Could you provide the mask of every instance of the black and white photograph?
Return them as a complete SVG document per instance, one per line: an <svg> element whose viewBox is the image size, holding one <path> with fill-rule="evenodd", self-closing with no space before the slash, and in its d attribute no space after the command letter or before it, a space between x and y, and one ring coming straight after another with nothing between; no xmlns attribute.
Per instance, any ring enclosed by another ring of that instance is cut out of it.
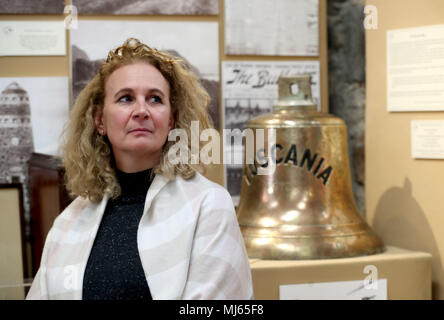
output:
<svg viewBox="0 0 444 320"><path fill-rule="evenodd" d="M156 0L123 0L119 1L111 0L100 0L96 1L84 0L72 0L72 4L77 8L79 14L104 14L127 15L143 15L147 14L152 15L218 15L218 0L164 0L160 1Z"/></svg>
<svg viewBox="0 0 444 320"><path fill-rule="evenodd" d="M13 14L63 14L65 4L65 0L8 0L2 0L0 3L0 13Z"/></svg>
<svg viewBox="0 0 444 320"><path fill-rule="evenodd" d="M272 112L273 106L278 101L278 88L277 81L280 76L291 76L301 74L311 74L313 100L318 106L320 111L320 67L318 61L287 61L283 62L273 61L223 61L222 66L222 90L223 112L223 129L227 129L224 141L225 158L238 159L243 159L243 148L235 143L235 137L245 130L249 120L260 115ZM239 203L243 164L236 163L232 160L231 163L225 163L225 185L229 191L235 205Z"/></svg>
<svg viewBox="0 0 444 320"><path fill-rule="evenodd" d="M153 21L119 21L85 20L79 22L79 29L71 29L71 60L72 82L72 93L74 100L78 94L95 75L101 63L107 56L109 50L116 48L129 38L136 38L151 47L168 52L188 62L193 70L200 80L203 86L211 96L209 111L216 129L220 129L219 105L218 26L217 22L181 22Z"/></svg>
<svg viewBox="0 0 444 320"><path fill-rule="evenodd" d="M225 55L265 55L288 56L315 56L319 54L318 0L277 0L273 1L263 0L225 0Z"/></svg>
<svg viewBox="0 0 444 320"><path fill-rule="evenodd" d="M17 81L10 80L9 84L1 86L0 101L0 139L2 142L0 146L0 183L10 183L14 180L20 181L24 181L27 174L27 163L34 149L33 135L31 121L31 112L29 94ZM0 79L0 83L4 82L4 79Z"/></svg>
<svg viewBox="0 0 444 320"><path fill-rule="evenodd" d="M2 134L6 139L1 139L11 148L18 146L25 149L19 152L23 158L27 153L32 151L49 155L57 155L59 152L59 139L61 135L63 127L68 118L69 108L69 102L68 77L23 77L21 78L0 78L0 119ZM6 153L10 155L16 152L11 150ZM2 151L1 155L6 155Z"/></svg>

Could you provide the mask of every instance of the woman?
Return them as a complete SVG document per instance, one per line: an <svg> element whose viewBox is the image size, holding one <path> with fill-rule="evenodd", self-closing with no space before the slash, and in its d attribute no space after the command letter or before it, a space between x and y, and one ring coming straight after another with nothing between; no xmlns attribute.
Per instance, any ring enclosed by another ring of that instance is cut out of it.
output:
<svg viewBox="0 0 444 320"><path fill-rule="evenodd" d="M128 39L121 47L111 51L95 77L79 95L72 110L66 133L63 161L66 171L67 188L76 198L57 218L46 239L40 266L28 295L28 299L250 299L253 294L249 263L230 196L225 189L203 177L197 167L182 162L173 166L168 160L168 150L175 142L167 140L169 131L176 128L185 130L189 137L191 120L198 120L202 129L210 127L207 111L209 96L184 62L168 54L150 48L136 39Z"/></svg>

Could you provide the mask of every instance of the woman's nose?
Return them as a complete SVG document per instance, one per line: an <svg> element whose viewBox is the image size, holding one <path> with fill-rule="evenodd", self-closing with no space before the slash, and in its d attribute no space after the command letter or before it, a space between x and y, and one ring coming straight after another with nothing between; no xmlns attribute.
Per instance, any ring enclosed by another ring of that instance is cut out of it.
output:
<svg viewBox="0 0 444 320"><path fill-rule="evenodd" d="M133 112L133 118L137 118L136 119L140 118L147 119L149 116L148 105L144 99L138 99L135 104L135 109Z"/></svg>

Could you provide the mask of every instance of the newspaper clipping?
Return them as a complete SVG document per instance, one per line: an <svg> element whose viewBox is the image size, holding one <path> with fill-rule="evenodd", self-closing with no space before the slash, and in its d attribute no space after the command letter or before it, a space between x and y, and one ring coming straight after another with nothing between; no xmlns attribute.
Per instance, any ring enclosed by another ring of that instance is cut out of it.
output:
<svg viewBox="0 0 444 320"><path fill-rule="evenodd" d="M272 1L266 0L225 0L225 54L234 54L296 56L317 56L319 52L318 34L319 30L318 12L319 0L276 0Z"/></svg>

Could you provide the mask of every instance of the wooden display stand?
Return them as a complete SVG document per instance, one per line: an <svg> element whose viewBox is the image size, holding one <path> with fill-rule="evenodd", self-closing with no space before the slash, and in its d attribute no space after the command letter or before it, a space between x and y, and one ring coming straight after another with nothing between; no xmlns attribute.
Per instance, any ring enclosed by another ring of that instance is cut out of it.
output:
<svg viewBox="0 0 444 320"><path fill-rule="evenodd" d="M254 290L254 298L260 300L279 300L279 286L283 285L327 282L363 280L369 275L363 272L366 265L374 265L378 271L378 279L387 279L387 296L389 300L412 299L418 300L431 299L431 267L432 257L429 253L411 251L388 246L385 253L368 256L338 259L285 261L250 259Z"/></svg>
<svg viewBox="0 0 444 320"><path fill-rule="evenodd" d="M37 153L33 153L29 162L29 177L31 204L31 228L32 266L32 275L34 276L38 270L45 240L48 233L55 219L71 201L64 187L64 170L59 160L51 156Z"/></svg>

